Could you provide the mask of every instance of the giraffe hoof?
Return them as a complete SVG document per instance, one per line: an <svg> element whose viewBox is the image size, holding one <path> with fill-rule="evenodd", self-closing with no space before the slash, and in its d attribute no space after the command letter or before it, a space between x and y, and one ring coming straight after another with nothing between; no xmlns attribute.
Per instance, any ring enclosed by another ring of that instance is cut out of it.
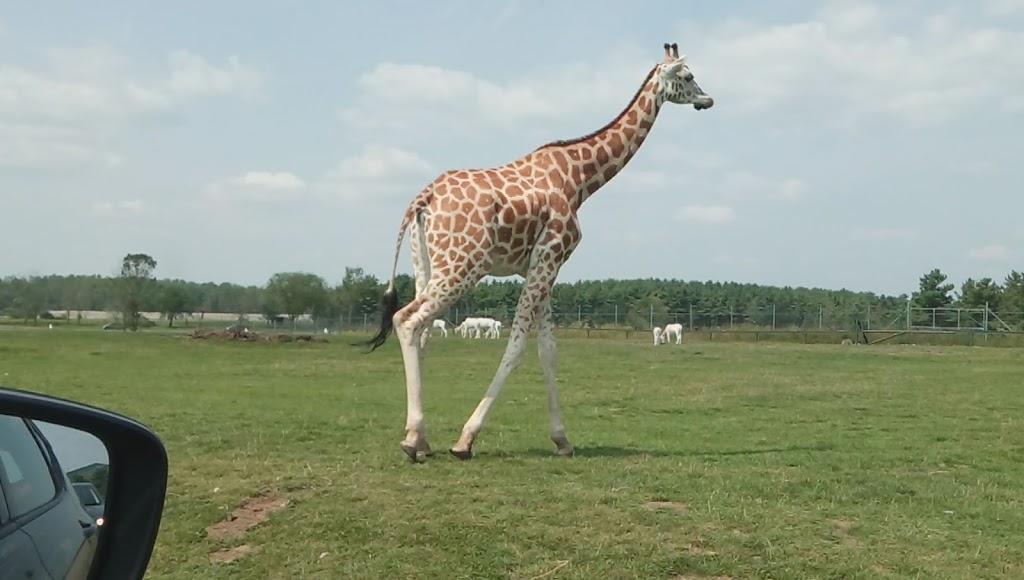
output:
<svg viewBox="0 0 1024 580"><path fill-rule="evenodd" d="M471 449L460 451L453 448L450 449L450 453L457 458L464 461L469 460L473 458L473 454Z"/></svg>
<svg viewBox="0 0 1024 580"><path fill-rule="evenodd" d="M422 452L418 451L414 446L407 445L403 443L401 447L403 451L409 458L413 462L418 463L422 463L425 458L429 454Z"/></svg>
<svg viewBox="0 0 1024 580"><path fill-rule="evenodd" d="M567 448L559 448L554 452L556 456L563 457L574 457L574 448L569 447Z"/></svg>

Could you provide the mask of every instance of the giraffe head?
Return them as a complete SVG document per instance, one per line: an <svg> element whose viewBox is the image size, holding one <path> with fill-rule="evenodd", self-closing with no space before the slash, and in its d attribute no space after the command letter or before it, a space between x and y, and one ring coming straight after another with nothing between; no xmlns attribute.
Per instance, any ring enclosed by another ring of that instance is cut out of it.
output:
<svg viewBox="0 0 1024 580"><path fill-rule="evenodd" d="M714 103L713 98L702 90L694 79L694 74L690 71L685 55L679 56L677 44L664 43L665 56L664 61L658 65L654 75L657 85L657 91L664 101L680 104L692 104L696 110L710 109Z"/></svg>

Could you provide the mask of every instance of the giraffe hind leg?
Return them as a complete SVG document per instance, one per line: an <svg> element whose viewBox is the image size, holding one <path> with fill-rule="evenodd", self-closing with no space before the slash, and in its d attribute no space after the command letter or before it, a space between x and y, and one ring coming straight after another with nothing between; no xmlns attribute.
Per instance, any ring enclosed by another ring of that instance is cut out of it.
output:
<svg viewBox="0 0 1024 580"><path fill-rule="evenodd" d="M401 444L401 448L411 460L419 462L432 454L425 432L422 402L422 369L424 345L423 336L440 313L459 297L455 292L440 290L438 286L432 279L423 289L413 301L394 315L394 323L404 362L407 391L407 411L406 434Z"/></svg>
<svg viewBox="0 0 1024 580"><path fill-rule="evenodd" d="M551 315L551 308L550 293L540 303L537 310L538 340L538 352L546 382L548 403L549 407L550 437L556 448L556 456L570 456L574 455L574 449L565 432L558 401L556 372L557 362L557 349L553 331L554 325Z"/></svg>

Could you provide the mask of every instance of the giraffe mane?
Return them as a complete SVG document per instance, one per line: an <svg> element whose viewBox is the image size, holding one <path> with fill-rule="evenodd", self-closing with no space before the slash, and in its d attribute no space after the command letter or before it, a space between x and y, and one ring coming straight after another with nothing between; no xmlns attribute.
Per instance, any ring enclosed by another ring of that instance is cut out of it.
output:
<svg viewBox="0 0 1024 580"><path fill-rule="evenodd" d="M602 127L583 136L571 139L553 141L539 147L535 151L549 147L570 145L582 142L592 138L600 134L619 122L634 104L650 80L658 69L657 64L649 72L632 98L619 114L613 119Z"/></svg>

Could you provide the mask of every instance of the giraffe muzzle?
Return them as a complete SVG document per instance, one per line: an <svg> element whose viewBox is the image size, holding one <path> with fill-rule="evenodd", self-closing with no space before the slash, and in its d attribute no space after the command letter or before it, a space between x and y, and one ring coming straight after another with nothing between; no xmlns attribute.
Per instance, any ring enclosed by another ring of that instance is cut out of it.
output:
<svg viewBox="0 0 1024 580"><path fill-rule="evenodd" d="M693 106L695 110L702 110L711 108L714 104L714 99L709 96L705 96L700 100L696 101Z"/></svg>

